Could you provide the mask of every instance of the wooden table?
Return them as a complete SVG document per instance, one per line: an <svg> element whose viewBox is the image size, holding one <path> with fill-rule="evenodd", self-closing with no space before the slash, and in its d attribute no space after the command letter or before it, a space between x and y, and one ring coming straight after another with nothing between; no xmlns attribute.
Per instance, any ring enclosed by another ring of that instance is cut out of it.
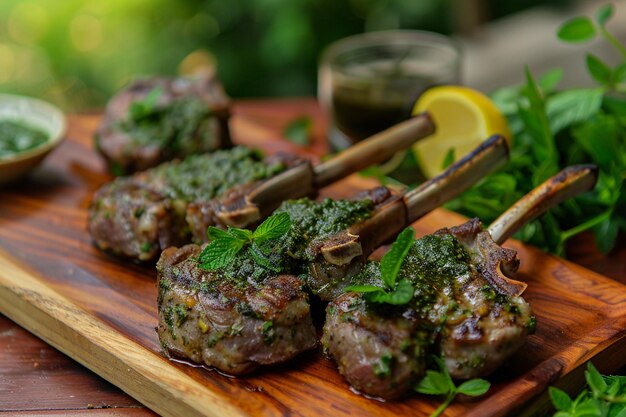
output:
<svg viewBox="0 0 626 417"><path fill-rule="evenodd" d="M115 387L24 330L5 317L0 316L0 415L48 416L79 415L97 416L102 415L141 416L155 415L150 410ZM306 115L314 120L313 142L309 149L312 154L321 155L327 151L324 135L325 120L314 99L290 99L286 100L243 101L236 103L233 123L239 123L239 117L266 128L258 134L280 136L285 126L296 117ZM574 239L569 249L569 256L573 261L626 284L626 239L622 238L616 251L608 256L602 256L595 249L589 236L582 236ZM98 118L93 115L78 115L70 117L68 139L85 134L85 130L92 129Z"/></svg>

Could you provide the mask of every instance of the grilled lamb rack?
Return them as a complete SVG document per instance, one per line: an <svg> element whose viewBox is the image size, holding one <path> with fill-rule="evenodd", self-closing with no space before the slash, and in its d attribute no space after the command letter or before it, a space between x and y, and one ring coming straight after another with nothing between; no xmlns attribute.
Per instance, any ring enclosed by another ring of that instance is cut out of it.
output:
<svg viewBox="0 0 626 417"><path fill-rule="evenodd" d="M344 288L350 284L352 275L360 271L371 253L381 245L391 240L403 229L424 215L467 189L491 170L496 168L508 158L508 146L505 138L495 134L466 156L437 177L424 183L416 189L401 197L389 197L384 204L380 204L368 219L353 224L319 243L317 247L317 255L315 261L310 264L307 283L311 291L325 301L333 300L342 293Z"/></svg>
<svg viewBox="0 0 626 417"><path fill-rule="evenodd" d="M115 175L128 174L153 167L163 162L193 154L203 153L231 146L228 119L230 115L229 100L217 78L207 76L200 78L187 78L155 77L138 79L112 97L107 106L103 120L96 133L96 147L107 161L109 168Z"/></svg>
<svg viewBox="0 0 626 417"><path fill-rule="evenodd" d="M424 373L427 353L435 353L443 356L450 375L455 378L464 379L487 375L497 368L523 345L528 334L534 331L535 319L528 304L521 296L527 284L512 279L520 264L515 251L499 246L524 224L565 199L593 188L597 175L596 167L576 166L567 169L550 179L516 203L485 230L476 218L456 227L446 228L414 241L397 275L412 282L415 290L413 299L407 305L395 306L368 302L362 294L347 292L328 304L322 343L327 353L337 361L340 371L353 387L364 394L385 399L399 398L409 392ZM352 282L382 284L378 262L369 262Z"/></svg>
<svg viewBox="0 0 626 417"><path fill-rule="evenodd" d="M209 154L191 156L181 161L173 161L128 177L121 177L102 187L95 194L89 209L88 229L98 247L113 254L139 261L152 261L168 246L178 246L195 241L199 243L207 240L205 235L208 225L245 227L257 222L269 214L285 199L314 195L317 189L340 179L369 165L381 162L434 131L434 126L428 114L422 114L376 135L354 146L330 160L314 166L303 158L294 155L278 154L263 158L258 151L238 147Z"/></svg>
<svg viewBox="0 0 626 417"><path fill-rule="evenodd" d="M316 333L312 323L305 280L301 277L306 275L318 258L319 250L326 240L349 228L353 224L359 224L365 219L375 219L391 207L401 204L402 196L394 196L386 189L381 187L358 195L354 201L327 199L319 203L305 198L283 203L277 212L290 213L291 227L286 236L266 242L262 247L246 246L230 264L215 271L203 270L198 263L199 254L203 248L195 244L166 249L157 263L159 286L158 308L159 312L159 338L167 354L200 362L230 374L239 375L253 371L256 367L285 361L317 345ZM420 203L420 208L403 206L415 216L426 213L468 187L508 155L506 141L501 137L493 137L470 156L452 166L448 171L422 187L407 194L404 200ZM443 195L434 195L434 189L440 189ZM394 221L389 227L399 230ZM390 216L384 216L385 221L389 222Z"/></svg>

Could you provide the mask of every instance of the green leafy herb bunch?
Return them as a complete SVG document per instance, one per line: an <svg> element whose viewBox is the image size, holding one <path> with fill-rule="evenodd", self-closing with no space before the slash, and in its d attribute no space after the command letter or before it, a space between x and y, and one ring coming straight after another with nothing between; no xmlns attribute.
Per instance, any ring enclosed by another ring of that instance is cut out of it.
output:
<svg viewBox="0 0 626 417"><path fill-rule="evenodd" d="M586 54L586 68L597 86L590 88L557 89L563 74L563 69L555 69L537 78L526 68L524 85L503 88L492 94L493 99L508 119L513 138L511 161L501 170L487 177L475 187L449 204L448 208L472 217L476 216L489 223L520 197L566 166L579 163L594 163L600 167L600 177L595 190L552 209L547 215L523 228L515 237L558 254L563 254L566 241L571 237L585 230L593 231L599 249L607 254L614 246L619 231L626 232L626 48L609 31L606 26L615 11L612 5L605 5L598 10L594 18L578 17L565 22L558 31L558 37L564 42L583 42L600 35L612 46L620 58L618 65L610 65L592 53Z"/></svg>

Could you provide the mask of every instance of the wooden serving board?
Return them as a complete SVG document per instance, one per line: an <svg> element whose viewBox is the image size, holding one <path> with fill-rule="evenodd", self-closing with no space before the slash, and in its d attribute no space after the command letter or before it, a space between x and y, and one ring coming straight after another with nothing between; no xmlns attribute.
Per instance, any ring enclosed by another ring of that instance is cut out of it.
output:
<svg viewBox="0 0 626 417"><path fill-rule="evenodd" d="M290 363L240 379L230 378L213 371L172 362L163 357L155 331L157 323L155 273L154 268L125 263L103 254L94 248L86 231L87 207L94 189L108 180L102 162L92 149L91 135L99 120L98 116L75 116L70 119L69 138L30 179L0 191L0 312L114 384L158 413L173 416L320 416L366 416L429 415L441 399L416 395L403 401L384 403L368 399L351 392L331 361L324 359L318 351L308 353ZM581 385L583 364L590 359L602 372L610 372L626 364L626 287L576 265L515 242L509 242L519 252L522 263L520 278L530 284L525 296L532 306L537 317L537 332L506 365L490 378L493 384L489 394L476 401L458 401L445 411L448 416L498 416L521 412L528 414L546 405L546 388L553 383L571 391ZM236 117L233 124L235 139L272 151L281 149L298 150L294 145L275 139L272 132L254 121ZM463 217L439 209L415 224L419 236L443 227L462 223ZM323 191L323 195L346 196L375 184L356 175ZM314 156L324 151L324 144L314 143L312 147L299 151Z"/></svg>

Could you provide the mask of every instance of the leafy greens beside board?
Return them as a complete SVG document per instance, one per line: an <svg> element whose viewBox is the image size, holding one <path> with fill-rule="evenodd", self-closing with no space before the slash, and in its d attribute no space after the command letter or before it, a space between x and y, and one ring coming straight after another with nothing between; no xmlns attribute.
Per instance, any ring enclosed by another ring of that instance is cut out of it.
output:
<svg viewBox="0 0 626 417"><path fill-rule="evenodd" d="M556 410L552 417L582 417L586 416L593 417L626 417L626 377L620 376L602 376L590 361L584 374L588 386L584 389L573 399L569 397L567 393L557 388L553 387L549 387L549 394L553 405Z"/></svg>
<svg viewBox="0 0 626 417"><path fill-rule="evenodd" d="M626 49L606 30L606 24L613 14L613 5L606 5L599 9L594 20L586 17L577 17L565 23L558 32L559 39L568 42L582 42L601 34L619 53L622 61L613 68L592 53L587 54L585 66L598 87L561 90L556 89L563 73L560 69L553 70L536 80L527 68L525 85L504 88L495 92L491 97L509 121L513 142L510 162L501 170L485 178L475 187L448 204L448 208L468 216L477 216L485 222L491 222L507 207L527 192L567 165L590 162L597 164L600 169L600 178L595 191L566 202L538 220L526 225L515 237L560 255L564 252L564 243L572 236L585 230L593 230L598 248L605 253L613 248L619 231L626 232Z"/></svg>

